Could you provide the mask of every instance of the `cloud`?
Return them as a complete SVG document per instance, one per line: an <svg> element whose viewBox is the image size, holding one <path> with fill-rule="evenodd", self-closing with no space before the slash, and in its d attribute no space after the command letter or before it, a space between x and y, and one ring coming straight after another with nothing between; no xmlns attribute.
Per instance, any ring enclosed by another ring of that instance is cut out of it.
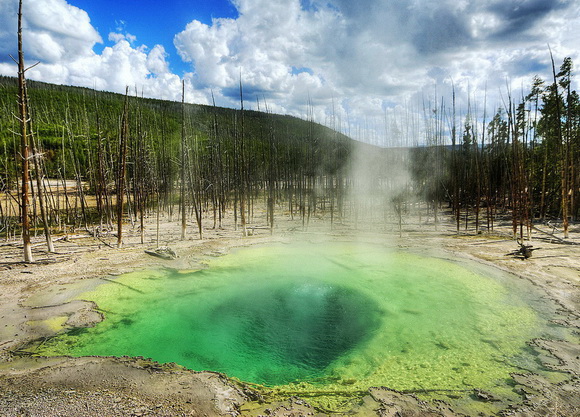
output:
<svg viewBox="0 0 580 417"><path fill-rule="evenodd" d="M525 33L533 27L548 15L554 12L560 12L569 7L571 2L568 0L530 0L524 1L508 0L510 1L493 2L486 10L501 18L505 23L503 29L494 33L494 37L511 36L515 34Z"/></svg>
<svg viewBox="0 0 580 417"><path fill-rule="evenodd" d="M329 107L333 98L349 104L341 109L360 119L368 115L373 103L409 101L417 92L441 82L454 85L466 94L468 88L484 89L488 82L492 89L504 86L507 78L532 77L534 72L545 69L545 63L535 51L545 46L547 39L533 34L546 25L551 16L570 9L570 2L562 0L443 0L436 2L420 0L403 0L388 2L375 0L287 1L283 5L264 0L234 0L239 16L235 19L216 19L209 25L194 20L175 37L175 45L181 57L192 64L197 89L212 88L220 91L223 103L235 106L239 92L238 84L241 75L247 96L263 96L276 101L284 111L293 114L304 113L307 100ZM306 67L309 71L296 71Z"/></svg>
<svg viewBox="0 0 580 417"><path fill-rule="evenodd" d="M181 100L181 78L170 72L167 60L168 56L163 46L155 45L151 50L145 45L138 45L136 36L128 33L114 32L109 34L108 39L113 44L104 48L100 54L94 52L94 46L104 41L91 24L88 14L79 8L67 4L65 0L29 0L24 3L23 18L23 37L24 51L27 62L40 61L40 64L27 72L27 78L60 84L81 86L120 93L124 93L127 86L145 96L175 100ZM17 1L0 0L0 74L16 76L18 70L8 55L17 56ZM189 80L188 100L207 104L207 94L194 90ZM122 31L124 26L122 21L118 27Z"/></svg>
<svg viewBox="0 0 580 417"><path fill-rule="evenodd" d="M122 33L122 31L118 32L113 32L109 33L108 39L113 42L116 43L120 42L121 40L125 40L129 42L130 44L134 44L136 42L137 38L137 37L129 33Z"/></svg>
<svg viewBox="0 0 580 417"><path fill-rule="evenodd" d="M94 45L103 41L97 31L91 26L88 14L84 11L74 6L69 5L65 0L30 0L23 3L23 34L24 52L28 59L52 63L77 57L89 55ZM16 35L17 27L17 17L18 1L1 0L0 6L0 61L4 61L9 54L16 57L17 51Z"/></svg>
<svg viewBox="0 0 580 417"><path fill-rule="evenodd" d="M214 91L218 105L238 107L240 76L243 84L247 107L256 107L256 100L266 101L270 110L304 117L311 111L321 123L340 118L342 125L352 124L351 131L373 131L375 136L388 129L379 128L385 117L401 118L408 112L421 113L423 99L435 102L455 88L459 105L465 108L468 94L486 96L491 106L501 105L501 92L508 88L518 89L531 83L534 75L550 77L549 43L558 62L567 56L580 63L577 41L580 22L580 3L574 0L358 0L289 0L282 2L267 0L231 0L238 13L236 18L215 18L209 25L193 19L173 37L177 56L168 56L169 45L139 45L139 37L125 32L125 22L119 21L115 32L108 34L106 47L97 55L93 47L103 41L85 12L60 0L27 0L25 40L27 59L42 61L28 76L47 81L124 92L125 86L137 87L145 96L181 100L181 78L171 72L169 62L178 58L191 65L191 72L185 75L189 100L208 104ZM16 69L7 56L15 53L16 1L0 0L0 73L14 75Z"/></svg>
<svg viewBox="0 0 580 417"><path fill-rule="evenodd" d="M120 93L124 93L127 85L134 94L136 88L139 95L164 99L181 100L181 78L169 71L164 48L158 44L149 51L144 47L133 48L128 41L123 38L111 47L105 47L100 55L94 54L84 57L80 57L65 63L43 64L30 70L27 76L37 80L82 86ZM197 93L194 97L190 91L189 101L207 103L206 97Z"/></svg>
<svg viewBox="0 0 580 417"><path fill-rule="evenodd" d="M235 0L239 15L238 19L214 19L210 26L194 20L186 28L175 36L175 45L181 57L191 63L195 73L196 87L201 89L211 87L220 91L224 103L232 105L238 101L239 91L238 85L241 77L247 98L264 98L275 103L283 112L302 116L306 114L306 107L309 97L329 99L343 93L337 90L337 83L341 83L341 73L337 72L333 58L338 58L341 52L335 49L337 38L348 38L341 15L333 8L316 6L295 0L279 3L263 0Z"/></svg>

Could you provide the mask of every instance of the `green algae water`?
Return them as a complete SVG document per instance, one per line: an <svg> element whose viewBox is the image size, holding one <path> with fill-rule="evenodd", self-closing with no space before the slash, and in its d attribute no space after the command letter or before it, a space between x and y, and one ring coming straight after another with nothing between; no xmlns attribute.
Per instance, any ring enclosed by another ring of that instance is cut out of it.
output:
<svg viewBox="0 0 580 417"><path fill-rule="evenodd" d="M210 259L206 269L193 272L142 271L124 275L79 297L96 302L106 319L93 328L77 329L47 341L37 352L44 355L65 355L144 356L163 363L174 362L191 369L222 372L244 381L274 387L282 392L360 392L372 386L385 386L397 390L413 392L423 399L441 399L458 403L469 401L474 388L488 391L505 403L519 401L509 373L545 371L526 342L538 337L551 337L556 330L541 315L542 305L531 289L514 278L475 265L464 265L440 258L423 256L374 244L326 243L322 244L286 244L238 249L226 256Z"/></svg>

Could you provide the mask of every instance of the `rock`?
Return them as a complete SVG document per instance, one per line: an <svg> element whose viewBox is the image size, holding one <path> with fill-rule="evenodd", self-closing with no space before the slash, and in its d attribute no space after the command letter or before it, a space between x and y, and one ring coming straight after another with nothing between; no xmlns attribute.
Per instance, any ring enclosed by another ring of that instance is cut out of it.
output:
<svg viewBox="0 0 580 417"><path fill-rule="evenodd" d="M474 389L474 395L477 399L481 401L489 402L500 401L491 394L487 392L478 389Z"/></svg>
<svg viewBox="0 0 580 417"><path fill-rule="evenodd" d="M149 255L159 257L166 260L173 260L177 258L177 255L171 248L164 246L157 248L153 250L145 250L144 252Z"/></svg>

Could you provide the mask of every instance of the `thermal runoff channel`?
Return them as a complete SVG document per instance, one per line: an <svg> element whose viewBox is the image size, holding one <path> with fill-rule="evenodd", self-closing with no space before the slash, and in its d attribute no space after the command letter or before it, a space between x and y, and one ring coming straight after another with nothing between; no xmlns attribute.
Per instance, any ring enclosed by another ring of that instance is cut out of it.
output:
<svg viewBox="0 0 580 417"><path fill-rule="evenodd" d="M359 392L375 385L413 392L428 399L469 397L474 389L481 389L507 401L518 401L509 373L542 370L527 342L553 331L541 316L528 288L515 288L516 278L435 257L427 257L374 244L325 243L321 244L284 244L239 249L228 255L210 259L206 269L193 272L168 272L144 271L128 274L79 297L95 301L107 318L94 328L76 330L52 339L42 345L40 353L51 355L66 354L70 355L143 356L162 362L175 362L190 369L218 371L241 380L289 390L334 390Z"/></svg>

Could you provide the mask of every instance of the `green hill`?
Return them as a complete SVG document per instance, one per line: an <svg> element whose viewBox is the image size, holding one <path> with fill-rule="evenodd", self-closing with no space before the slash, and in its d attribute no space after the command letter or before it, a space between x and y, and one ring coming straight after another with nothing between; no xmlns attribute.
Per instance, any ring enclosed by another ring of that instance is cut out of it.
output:
<svg viewBox="0 0 580 417"><path fill-rule="evenodd" d="M27 81L33 134L31 139L40 155L42 176L58 182L75 181L84 195L95 195L96 205L81 203L83 221L106 220L112 222L116 179L120 173L121 135L125 101L127 101L127 142L125 187L129 201L139 211L165 207L183 200L198 211L211 210L222 213L228 206L237 209L261 195L266 196L271 212L276 204L287 203L290 209L305 214L331 199L331 206L340 206L340 197L348 164L355 142L343 135L319 124L294 117L253 111L247 111L127 96L82 88ZM0 77L0 142L1 192L15 195L20 179L19 153L20 139L18 133L17 78ZM63 208L51 207L51 219L58 217Z"/></svg>

